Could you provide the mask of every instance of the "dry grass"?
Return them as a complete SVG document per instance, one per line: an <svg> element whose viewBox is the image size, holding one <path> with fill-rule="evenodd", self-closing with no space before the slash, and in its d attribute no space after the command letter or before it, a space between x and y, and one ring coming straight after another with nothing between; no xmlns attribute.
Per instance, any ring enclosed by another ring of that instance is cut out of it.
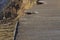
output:
<svg viewBox="0 0 60 40"><path fill-rule="evenodd" d="M3 25L5 24L0 25L0 40L13 40L14 38L14 34L16 23L14 22L13 24L7 25L9 24Z"/></svg>
<svg viewBox="0 0 60 40"><path fill-rule="evenodd" d="M24 16L24 10L31 8L33 3L30 3L30 0L23 0L25 3L22 3L21 9L18 11L18 15L14 22L11 24L0 24L0 40L13 40L14 38L14 33L16 24L16 20L20 18L22 16ZM25 1L26 1L27 2L25 2Z"/></svg>

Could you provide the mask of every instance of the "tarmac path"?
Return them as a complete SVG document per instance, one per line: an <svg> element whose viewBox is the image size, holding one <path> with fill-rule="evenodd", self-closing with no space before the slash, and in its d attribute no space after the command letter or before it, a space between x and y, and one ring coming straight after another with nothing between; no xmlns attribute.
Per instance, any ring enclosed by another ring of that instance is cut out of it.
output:
<svg viewBox="0 0 60 40"><path fill-rule="evenodd" d="M32 9L31 7L30 11L38 11L39 13L38 14L26 15L20 19L20 26L18 28L18 33L16 39L17 40L60 40L60 0L43 0L48 3L47 4L37 5L35 5Z"/></svg>

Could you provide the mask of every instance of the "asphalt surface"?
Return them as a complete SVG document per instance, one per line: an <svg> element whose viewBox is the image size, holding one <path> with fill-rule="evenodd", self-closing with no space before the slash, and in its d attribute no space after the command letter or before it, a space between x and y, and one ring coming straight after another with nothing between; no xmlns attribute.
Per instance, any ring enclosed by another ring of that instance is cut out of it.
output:
<svg viewBox="0 0 60 40"><path fill-rule="evenodd" d="M21 18L20 21L20 26L18 28L18 33L16 39L17 40L60 40L60 0L45 0L43 1L47 2L47 4L37 5L36 5L32 8L29 10L34 11L38 11L40 13L35 14L27 15Z"/></svg>

